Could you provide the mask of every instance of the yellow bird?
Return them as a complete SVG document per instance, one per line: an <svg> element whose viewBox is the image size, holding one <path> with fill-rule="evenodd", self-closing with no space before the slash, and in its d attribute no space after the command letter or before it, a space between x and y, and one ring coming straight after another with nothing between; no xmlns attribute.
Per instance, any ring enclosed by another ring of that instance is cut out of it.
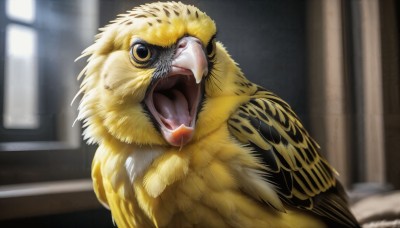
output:
<svg viewBox="0 0 400 228"><path fill-rule="evenodd" d="M319 146L309 135L289 105L279 97L246 79L239 67L216 38L216 25L212 19L196 7L175 2L159 2L139 6L121 15L109 25L102 29L95 42L84 51L81 57L88 56L88 63L79 76L82 80L78 95L82 95L78 119L83 122L84 134L89 143L99 144L93 161L92 174L94 189L99 201L110 210L118 227L358 227L358 223L349 210L343 189L335 178L335 171L319 153Z"/></svg>

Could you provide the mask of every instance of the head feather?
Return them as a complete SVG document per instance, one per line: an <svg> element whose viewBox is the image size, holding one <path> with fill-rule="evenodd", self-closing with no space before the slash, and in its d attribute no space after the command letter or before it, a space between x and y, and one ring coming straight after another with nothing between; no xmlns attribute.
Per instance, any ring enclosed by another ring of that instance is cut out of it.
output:
<svg viewBox="0 0 400 228"><path fill-rule="evenodd" d="M189 35L197 37L206 46L217 30L214 21L194 6L185 5L179 2L157 2L139 6L119 16L108 25L101 29L94 44L85 49L78 59L88 57L88 63L79 76L82 80L81 87L77 96L82 95L80 103L78 120L83 121L86 128L83 134L92 142L98 142L105 138L115 137L122 142L144 144L161 144L165 143L146 115L141 104L147 88L149 87L154 69L143 69L137 68L131 64L129 52L133 40L139 39L150 44L165 47L171 46L184 36Z"/></svg>

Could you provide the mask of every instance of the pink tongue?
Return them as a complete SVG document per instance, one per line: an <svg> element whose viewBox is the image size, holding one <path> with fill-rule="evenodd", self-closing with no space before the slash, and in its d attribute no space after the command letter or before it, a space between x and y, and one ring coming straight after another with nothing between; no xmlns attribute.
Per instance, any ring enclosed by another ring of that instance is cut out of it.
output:
<svg viewBox="0 0 400 228"><path fill-rule="evenodd" d="M189 126L190 124L190 117L187 99L179 90L172 90L173 97L171 99L161 93L157 92L153 93L154 105L156 109L160 114L160 118L168 129L172 130L175 129L182 125Z"/></svg>

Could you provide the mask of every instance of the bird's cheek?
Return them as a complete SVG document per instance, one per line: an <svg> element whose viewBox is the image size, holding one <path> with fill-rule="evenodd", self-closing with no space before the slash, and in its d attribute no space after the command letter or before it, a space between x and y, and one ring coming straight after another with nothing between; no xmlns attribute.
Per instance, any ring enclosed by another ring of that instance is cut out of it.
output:
<svg viewBox="0 0 400 228"><path fill-rule="evenodd" d="M151 80L151 76L155 69L143 69L134 67L127 56L127 53L124 51L118 51L110 54L104 61L101 67L101 72L99 76L101 83L99 83L102 87L102 91L107 94L113 96L121 97L125 100L129 100L129 102L141 102L144 98L146 91L150 84Z"/></svg>

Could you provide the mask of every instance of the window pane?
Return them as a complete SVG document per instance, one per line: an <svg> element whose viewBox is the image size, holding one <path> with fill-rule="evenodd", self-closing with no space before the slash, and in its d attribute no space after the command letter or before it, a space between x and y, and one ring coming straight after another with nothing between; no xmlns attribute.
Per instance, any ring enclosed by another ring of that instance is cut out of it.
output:
<svg viewBox="0 0 400 228"><path fill-rule="evenodd" d="M35 15L35 0L7 0L6 3L6 12L8 17L16 20L23 21L27 23L31 23L34 21Z"/></svg>
<svg viewBox="0 0 400 228"><path fill-rule="evenodd" d="M35 30L24 26L12 24L6 27L6 44L5 73L5 80L4 115L3 124L5 128L14 129L33 129L39 127L38 108L38 80L36 54L37 35Z"/></svg>

